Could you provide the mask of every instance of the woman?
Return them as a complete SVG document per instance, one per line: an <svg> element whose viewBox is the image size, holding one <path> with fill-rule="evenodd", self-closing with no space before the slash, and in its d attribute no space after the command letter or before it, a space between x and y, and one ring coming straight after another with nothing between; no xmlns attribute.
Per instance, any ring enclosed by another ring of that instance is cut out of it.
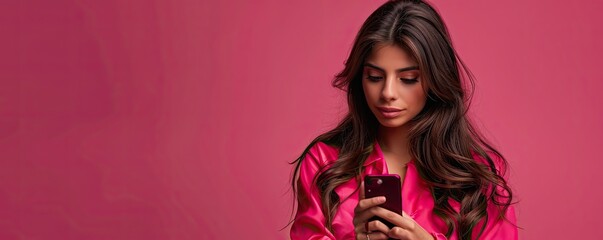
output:
<svg viewBox="0 0 603 240"><path fill-rule="evenodd" d="M372 13L360 29L344 69L334 79L332 85L347 92L349 112L336 128L315 138L296 161L292 184L297 197L298 208L291 230L292 239L488 239L517 239L517 230L511 190L506 179L507 162L472 125L467 115L469 99L463 88L463 81L468 80L473 89L473 78L453 49L447 29L438 13L428 4L422 1L388 1ZM377 197L365 199L362 179L368 174L387 174L400 174L402 187L403 214L395 213L378 206L388 199ZM374 215L395 224L391 229L379 220L369 221Z"/></svg>

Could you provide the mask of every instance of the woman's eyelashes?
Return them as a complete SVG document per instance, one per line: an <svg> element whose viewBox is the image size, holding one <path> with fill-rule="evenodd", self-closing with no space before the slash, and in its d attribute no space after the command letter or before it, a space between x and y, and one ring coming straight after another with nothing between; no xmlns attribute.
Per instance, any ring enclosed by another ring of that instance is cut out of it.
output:
<svg viewBox="0 0 603 240"><path fill-rule="evenodd" d="M400 80L407 84L413 84L417 82L418 82L418 77L416 77L411 79L409 78L400 78Z"/></svg>
<svg viewBox="0 0 603 240"><path fill-rule="evenodd" d="M381 81L380 80L384 77L377 76L367 75L367 77L370 81L375 82Z"/></svg>
<svg viewBox="0 0 603 240"><path fill-rule="evenodd" d="M415 78L400 78L401 81L407 84L412 84L418 82L418 77L413 77ZM377 76L367 75L367 79L372 82L377 82L383 79L383 77Z"/></svg>

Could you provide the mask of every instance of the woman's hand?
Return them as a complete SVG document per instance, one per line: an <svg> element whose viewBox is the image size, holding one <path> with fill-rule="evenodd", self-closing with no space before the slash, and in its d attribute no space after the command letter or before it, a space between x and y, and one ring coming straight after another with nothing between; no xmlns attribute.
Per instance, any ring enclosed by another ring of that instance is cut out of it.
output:
<svg viewBox="0 0 603 240"><path fill-rule="evenodd" d="M393 238L397 239L416 240L432 240L435 238L410 217L405 212L401 215L378 206L386 201L385 197L377 197L366 199L364 197L364 183L361 184L359 201L355 209L355 215L353 221L355 227L356 239L360 240L373 240ZM396 226L390 229L383 223L377 220L369 222L367 220L374 216L378 216L395 225Z"/></svg>
<svg viewBox="0 0 603 240"><path fill-rule="evenodd" d="M379 216L395 225L388 233L389 237L397 239L418 240L434 240L435 238L415 221L407 214L403 210L403 216L396 213L383 208L379 208L375 214L375 215Z"/></svg>
<svg viewBox="0 0 603 240"><path fill-rule="evenodd" d="M364 184L362 181L360 189L360 196L359 201L354 211L354 216L353 221L356 237L357 240L372 240L389 239L387 234L390 230L385 224L380 221L376 220L368 222L371 217L375 215L373 212L377 211L378 206L386 201L385 197L382 196L365 199L364 192Z"/></svg>

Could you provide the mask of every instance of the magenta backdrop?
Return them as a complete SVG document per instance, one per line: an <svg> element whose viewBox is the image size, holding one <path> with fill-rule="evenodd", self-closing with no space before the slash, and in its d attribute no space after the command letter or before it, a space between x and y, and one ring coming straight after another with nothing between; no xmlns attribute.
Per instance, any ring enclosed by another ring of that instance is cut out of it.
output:
<svg viewBox="0 0 603 240"><path fill-rule="evenodd" d="M333 75L341 69L361 22L383 1L366 0L314 1L83 1L10 0L0 2L0 189L0 239L287 239L289 228L279 231L288 222L292 204L288 183L291 167L286 163L296 158L313 137L332 126L346 109L340 92L329 87ZM449 26L457 50L478 78L472 111L481 127L511 163L511 182L520 201L517 209L522 239L603 239L600 220L603 199L600 174L603 164L597 152L603 145L602 77L603 1L461 1L434 1Z"/></svg>

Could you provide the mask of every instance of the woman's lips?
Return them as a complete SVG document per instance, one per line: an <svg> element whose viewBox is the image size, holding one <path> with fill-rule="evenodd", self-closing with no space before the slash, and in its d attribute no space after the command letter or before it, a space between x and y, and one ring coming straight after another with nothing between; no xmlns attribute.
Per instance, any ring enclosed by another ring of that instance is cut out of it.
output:
<svg viewBox="0 0 603 240"><path fill-rule="evenodd" d="M377 108L381 113L384 117L389 118L394 118L400 115L403 110L404 109L400 109L388 107L377 107Z"/></svg>

